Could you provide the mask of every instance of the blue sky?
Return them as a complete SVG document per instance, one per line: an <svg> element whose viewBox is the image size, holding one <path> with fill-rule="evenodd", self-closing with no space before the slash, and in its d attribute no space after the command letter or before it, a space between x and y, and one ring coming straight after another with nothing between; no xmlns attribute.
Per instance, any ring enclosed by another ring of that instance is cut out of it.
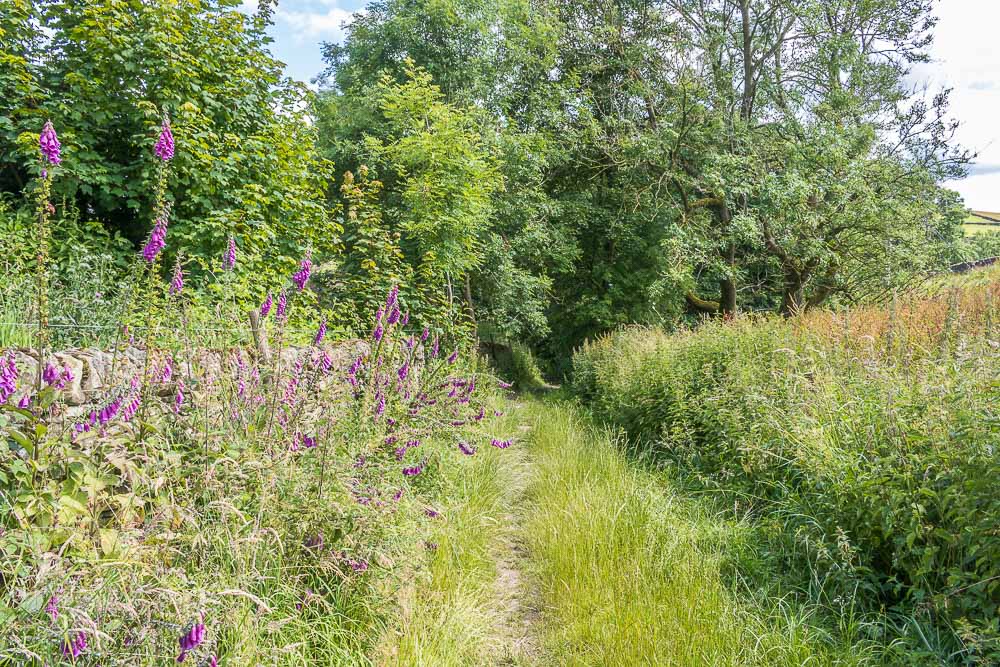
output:
<svg viewBox="0 0 1000 667"><path fill-rule="evenodd" d="M913 85L927 85L930 92L946 86L952 89L952 114L962 122L956 139L965 147L979 154L968 178L948 184L965 196L967 206L975 209L1000 211L1000 49L996 48L996 28L1000 23L1000 0L943 0L937 4L936 12L940 20L931 54L933 62L916 66L911 76ZM339 41L343 36L342 24L366 4L366 0L280 0L271 32L276 41L272 46L275 56L286 63L288 75L307 82L322 70L323 64L320 53L320 42ZM243 6L246 11L256 10L257 0L244 0Z"/></svg>

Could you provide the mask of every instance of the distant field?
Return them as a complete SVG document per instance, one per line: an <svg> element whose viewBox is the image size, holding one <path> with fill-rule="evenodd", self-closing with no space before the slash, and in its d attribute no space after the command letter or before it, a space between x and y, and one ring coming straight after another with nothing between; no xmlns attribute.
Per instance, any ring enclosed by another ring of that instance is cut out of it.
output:
<svg viewBox="0 0 1000 667"><path fill-rule="evenodd" d="M966 236L970 236L985 233L993 233L1000 232L1000 213L983 211L972 210L963 225L963 229Z"/></svg>

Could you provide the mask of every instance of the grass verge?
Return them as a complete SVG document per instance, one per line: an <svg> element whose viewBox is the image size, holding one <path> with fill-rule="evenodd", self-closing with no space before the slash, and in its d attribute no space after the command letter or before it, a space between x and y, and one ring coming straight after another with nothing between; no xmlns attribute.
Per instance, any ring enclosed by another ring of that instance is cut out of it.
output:
<svg viewBox="0 0 1000 667"><path fill-rule="evenodd" d="M822 634L808 623L807 613L773 602L767 607L737 597L724 585L721 573L727 546L744 540L746 526L722 522L701 507L682 498L658 474L640 469L623 457L612 433L586 425L569 406L535 403L529 408L535 427L531 453L535 468L529 491L524 526L532 576L537 580L544 609L538 626L548 665L785 665L862 664L866 661L858 654L827 645Z"/></svg>

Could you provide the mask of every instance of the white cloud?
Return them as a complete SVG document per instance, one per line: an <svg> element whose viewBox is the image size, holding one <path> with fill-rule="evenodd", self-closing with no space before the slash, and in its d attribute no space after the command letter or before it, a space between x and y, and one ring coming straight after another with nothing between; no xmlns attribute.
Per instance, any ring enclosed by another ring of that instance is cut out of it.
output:
<svg viewBox="0 0 1000 667"><path fill-rule="evenodd" d="M339 41L344 35L343 25L349 21L354 13L336 6L332 6L328 10L315 12L305 11L290 11L279 8L275 19L284 23L293 30L293 36L297 41L302 42L308 39L320 38L333 41ZM336 4L331 2L325 2L325 4Z"/></svg>
<svg viewBox="0 0 1000 667"><path fill-rule="evenodd" d="M1000 164L1000 124L997 119L1000 108L1000 49L996 48L996 26L1000 20L1000 4L992 0L964 0L939 3L936 10L940 20L935 31L935 41L930 53L934 62L914 68L914 80L930 84L932 88L951 87L951 114L961 122L956 138L961 145L978 153L977 163L968 179L947 184L964 196L969 207L984 210L1000 210L1000 175L992 166Z"/></svg>

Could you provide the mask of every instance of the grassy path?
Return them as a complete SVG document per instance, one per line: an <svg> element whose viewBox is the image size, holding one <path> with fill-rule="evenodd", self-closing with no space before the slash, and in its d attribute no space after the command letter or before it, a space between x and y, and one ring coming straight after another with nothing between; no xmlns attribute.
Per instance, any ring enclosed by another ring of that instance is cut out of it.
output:
<svg viewBox="0 0 1000 667"><path fill-rule="evenodd" d="M726 524L674 492L659 476L641 469L625 458L612 435L587 423L569 403L525 399L506 427L522 431L514 449L478 453L476 466L455 489L453 508L441 530L430 584L417 592L400 642L389 665L679 665L799 665L852 664L825 654L805 623L737 600L721 581L725 544L737 538L741 527Z"/></svg>

